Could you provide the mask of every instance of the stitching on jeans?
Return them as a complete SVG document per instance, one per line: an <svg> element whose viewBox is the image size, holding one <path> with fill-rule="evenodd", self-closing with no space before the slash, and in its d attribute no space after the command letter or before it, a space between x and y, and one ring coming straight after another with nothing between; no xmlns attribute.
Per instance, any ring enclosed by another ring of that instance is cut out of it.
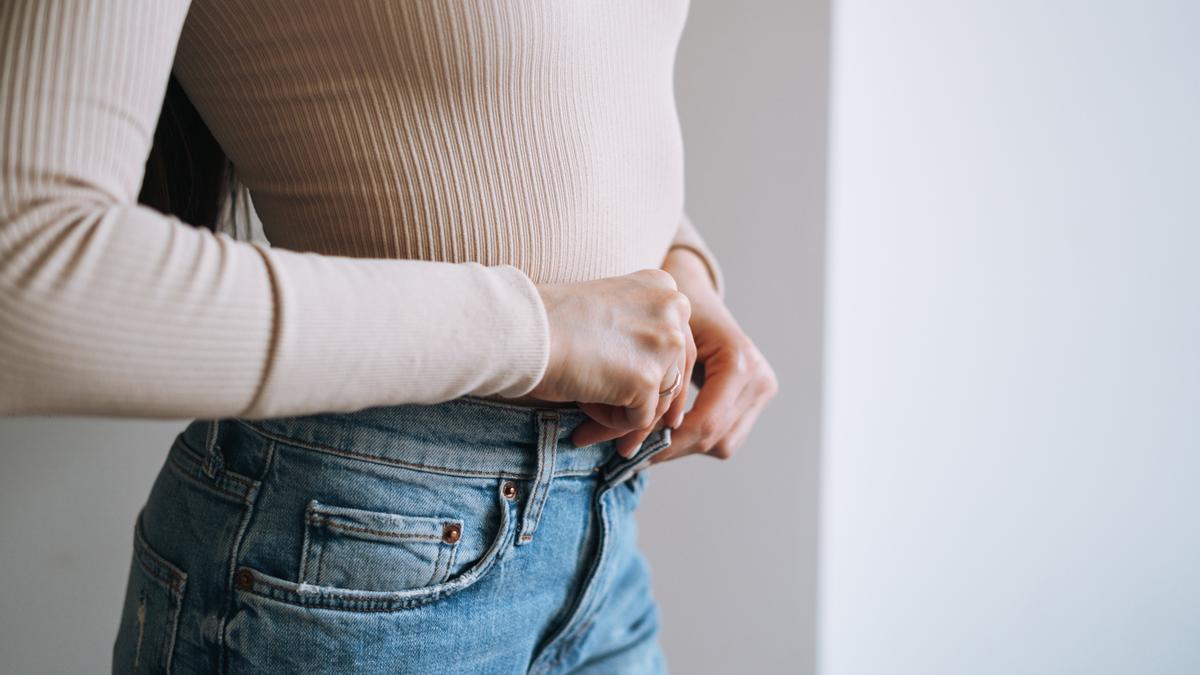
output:
<svg viewBox="0 0 1200 675"><path fill-rule="evenodd" d="M187 577L186 573L157 554L149 545L145 538L141 523L141 513L135 525L135 545L138 553L134 556L142 570L157 580L168 585L173 593L178 594L181 589L186 582Z"/></svg>
<svg viewBox="0 0 1200 675"><path fill-rule="evenodd" d="M549 408L540 408L533 406L523 406L484 399L473 396L467 395L460 398L457 402L463 404L469 404L487 407L493 407L515 411L523 413L536 413L548 410L557 413L576 415L583 417L587 415L575 404L561 407Z"/></svg>
<svg viewBox="0 0 1200 675"><path fill-rule="evenodd" d="M479 471L422 464L352 451L285 436L261 429L244 420L234 419L239 423L265 438L288 445L343 457L416 470L421 470L445 475L471 477L496 477L529 480L533 475L524 472L498 471ZM587 476L594 472L595 466L584 469L565 470L556 474L560 476Z"/></svg>
<svg viewBox="0 0 1200 675"><path fill-rule="evenodd" d="M417 470L428 470L432 472L449 475L472 477L499 477L529 479L529 474L524 473L475 471L473 470L422 464L351 451L275 434L255 427L250 427L257 433L276 441L301 448L344 457Z"/></svg>
<svg viewBox="0 0 1200 675"><path fill-rule="evenodd" d="M235 579L243 542L249 527L255 516L257 500L261 493L259 487L274 470L276 443L273 439L263 439L267 441L262 456L264 461L257 480L253 484L243 501L244 505L232 543L229 549L229 556L227 565L219 628L216 641L220 651L219 671L223 674L228 673L230 652L228 648L228 637L229 621L236 603L236 590Z"/></svg>
<svg viewBox="0 0 1200 675"><path fill-rule="evenodd" d="M238 493L234 492L212 483L201 480L192 475L193 467L188 467L175 457L171 457L171 462L174 467L180 471L179 477L188 481L200 487L220 493L246 503L249 492L245 493Z"/></svg>
<svg viewBox="0 0 1200 675"><path fill-rule="evenodd" d="M443 577L439 582L443 582L448 580L451 577L458 550L458 546L454 546L449 549L449 555L447 561L445 572Z"/></svg>
<svg viewBox="0 0 1200 675"><path fill-rule="evenodd" d="M438 536L397 532L390 532L386 531L340 524L332 521L331 519L319 516L315 514L310 514L309 519L310 523L317 526L323 526L332 529L337 529L348 531L358 532L399 539L410 540L421 540L441 542L443 538Z"/></svg>
<svg viewBox="0 0 1200 675"><path fill-rule="evenodd" d="M553 480L555 459L557 454L557 447L559 427L558 417L554 416L551 420L550 426L551 430L547 435L550 440L550 448L545 451L550 460L550 466L548 470ZM534 517L534 528L540 521L540 517L550 489L549 481L547 481L539 496Z"/></svg>
<svg viewBox="0 0 1200 675"><path fill-rule="evenodd" d="M320 586L325 578L324 568L326 547L322 541L318 545L318 565L316 583Z"/></svg>
<svg viewBox="0 0 1200 675"><path fill-rule="evenodd" d="M191 444L184 436L180 435L174 445L183 448L183 454L191 465L183 469L194 474L204 475L206 480L217 482L231 481L237 483L248 493L254 489L257 481L251 478L245 477L231 471L224 467L211 479L204 470L204 459L202 453ZM228 489L216 484L215 487L231 494ZM274 448L267 448L269 453Z"/></svg>
<svg viewBox="0 0 1200 675"><path fill-rule="evenodd" d="M568 623L546 646L558 643L558 652L547 667L549 671L555 670L564 659L567 651L576 643L582 626L590 623L599 607L591 607L589 612L585 612L588 608L584 603L590 600L594 604L594 598L604 590L595 585L600 577L601 570L605 563L612 555L610 539L614 536L609 518L609 511L603 498L607 489L597 492L594 503L597 507L596 516L600 523L600 527L595 551L596 557L588 572L576 606L566 621L571 621L578 615L580 623L572 627Z"/></svg>
<svg viewBox="0 0 1200 675"><path fill-rule="evenodd" d="M422 584L427 586L437 583L441 572L443 562L446 557L446 549L439 547L438 550L438 555L433 565L430 577Z"/></svg>

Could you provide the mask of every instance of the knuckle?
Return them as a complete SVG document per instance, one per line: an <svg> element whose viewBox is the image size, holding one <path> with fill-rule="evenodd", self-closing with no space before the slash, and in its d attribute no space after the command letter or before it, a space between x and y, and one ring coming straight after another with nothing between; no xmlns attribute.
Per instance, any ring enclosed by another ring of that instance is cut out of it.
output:
<svg viewBox="0 0 1200 675"><path fill-rule="evenodd" d="M708 453L710 455L720 460L727 460L732 458L734 454L734 448L727 442L723 440L714 445Z"/></svg>
<svg viewBox="0 0 1200 675"><path fill-rule="evenodd" d="M649 369L643 369L636 374L636 379L639 390L644 395L652 391L656 393L661 382L659 376L655 374Z"/></svg>
<svg viewBox="0 0 1200 675"><path fill-rule="evenodd" d="M674 296L678 294L672 290L664 290L654 298L656 312L659 318L665 321L674 320L675 318L674 314L677 310L677 305Z"/></svg>
<svg viewBox="0 0 1200 675"><path fill-rule="evenodd" d="M641 272L648 282L658 286L665 287L675 291L676 283L674 277L667 272L661 269L649 268Z"/></svg>
<svg viewBox="0 0 1200 675"><path fill-rule="evenodd" d="M733 373L739 376L744 376L751 372L750 356L744 350L739 347L735 347L731 354L731 369Z"/></svg>
<svg viewBox="0 0 1200 675"><path fill-rule="evenodd" d="M638 407L641 401L644 397L645 387L639 385L639 381L640 373L635 373L631 380L632 387L624 393L626 394L614 403L616 405L627 410Z"/></svg>
<svg viewBox="0 0 1200 675"><path fill-rule="evenodd" d="M778 383L772 379L764 381L760 387L758 392L761 397L768 399L773 398L778 392Z"/></svg>
<svg viewBox="0 0 1200 675"><path fill-rule="evenodd" d="M777 378L772 370L768 369L764 378L764 384L763 393L768 397L773 397L778 393L779 385Z"/></svg>
<svg viewBox="0 0 1200 675"><path fill-rule="evenodd" d="M687 345L682 330L675 328L662 332L662 334L665 348L673 352L683 351Z"/></svg>
<svg viewBox="0 0 1200 675"><path fill-rule="evenodd" d="M634 410L630 420L631 423L638 428L652 427L655 419L655 409L652 407L641 407Z"/></svg>
<svg viewBox="0 0 1200 675"><path fill-rule="evenodd" d="M677 313L680 318L685 320L690 317L691 311L691 303L689 298L684 294L676 291L671 295L669 300L673 310Z"/></svg>

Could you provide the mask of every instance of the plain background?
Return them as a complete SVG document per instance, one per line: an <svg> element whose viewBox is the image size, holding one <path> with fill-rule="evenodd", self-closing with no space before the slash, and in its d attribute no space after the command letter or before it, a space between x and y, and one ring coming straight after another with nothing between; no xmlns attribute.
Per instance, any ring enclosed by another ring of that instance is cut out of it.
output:
<svg viewBox="0 0 1200 675"><path fill-rule="evenodd" d="M679 673L808 673L813 669L820 376L827 28L825 3L813 0L757 2L749 12L743 5L699 0L692 5L677 60L677 93L686 146L688 213L722 261L729 305L775 367L782 389L737 457L725 462L699 456L653 468L640 516L642 542L651 560L665 621L663 639L672 670ZM0 673L93 673L107 670L129 564L133 522L172 440L185 423L81 418L0 418L0 596Z"/></svg>
<svg viewBox="0 0 1200 675"><path fill-rule="evenodd" d="M1200 673L1200 3L1190 0L1111 2L1088 0L838 0L834 14L827 381L822 523L821 662L823 675L1187 675Z"/></svg>

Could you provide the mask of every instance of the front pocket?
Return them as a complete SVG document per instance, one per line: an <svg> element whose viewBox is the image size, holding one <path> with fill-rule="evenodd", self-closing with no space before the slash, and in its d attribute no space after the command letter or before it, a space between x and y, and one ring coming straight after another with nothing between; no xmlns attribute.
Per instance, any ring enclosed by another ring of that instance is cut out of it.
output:
<svg viewBox="0 0 1200 675"><path fill-rule="evenodd" d="M515 519L513 515L514 501L505 495L502 480L494 480L488 490L492 495L491 514L472 511L472 521L490 521L494 515L496 524L473 528L471 523L466 523L447 577L442 581L408 589L371 590L354 586L322 585L280 578L246 563L240 564L235 577L235 587L248 602L276 601L306 607L354 612L388 612L405 610L446 599L467 589L486 577L513 544ZM301 566L308 568L313 564L306 560ZM367 576L378 577L378 572L369 572ZM362 577L357 577L354 583L358 584ZM446 490L453 489L447 483Z"/></svg>
<svg viewBox="0 0 1200 675"><path fill-rule="evenodd" d="M311 499L305 511L304 544L298 577L301 583L370 591L398 591L425 587L445 581L453 568L464 524L460 519L417 516L382 512L325 504Z"/></svg>
<svg viewBox="0 0 1200 675"><path fill-rule="evenodd" d="M169 673L187 577L183 571L166 560L149 546L144 537L139 514L134 534L133 556L127 583L120 627L113 651L113 672L130 673Z"/></svg>

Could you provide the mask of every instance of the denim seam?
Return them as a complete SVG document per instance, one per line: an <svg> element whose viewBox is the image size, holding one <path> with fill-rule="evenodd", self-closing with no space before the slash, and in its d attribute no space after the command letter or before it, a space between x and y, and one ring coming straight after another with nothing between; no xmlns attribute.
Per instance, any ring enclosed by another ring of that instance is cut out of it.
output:
<svg viewBox="0 0 1200 675"><path fill-rule="evenodd" d="M135 527L135 542L137 553L134 557L143 571L158 581L166 585L177 600L182 600L182 593L187 581L187 573L165 559L151 548L145 538L141 523L141 516L139 512L138 522Z"/></svg>
<svg viewBox="0 0 1200 675"><path fill-rule="evenodd" d="M304 528L301 546L301 556L297 578L302 582L307 582L309 578L309 568L311 564L310 557L313 546L311 530L307 525L308 521L306 517L306 525Z"/></svg>
<svg viewBox="0 0 1200 675"><path fill-rule="evenodd" d="M166 560L153 549L145 538L141 521L140 511L134 527L135 553L134 558L141 569L158 582L166 584L166 588L173 598L174 607L169 619L170 632L160 647L162 653L158 656L162 659L165 672L170 672L178 638L178 628L183 609L183 599L187 581L187 574L182 569ZM170 580L163 580L158 573L165 573L173 578ZM151 570L148 566L157 566L160 570Z"/></svg>
<svg viewBox="0 0 1200 675"><path fill-rule="evenodd" d="M221 468L211 478L204 469L205 463L200 452L189 443L185 437L179 436L174 445L179 447L180 453L175 453L173 448L169 455L171 462L178 469L205 487L214 489L228 496L234 497L244 503L258 487L260 482L233 472L225 468ZM235 491L231 481L240 491Z"/></svg>
<svg viewBox="0 0 1200 675"><path fill-rule="evenodd" d="M182 461L173 456L171 459L170 464L177 472L178 477L192 483L196 486L211 492L226 496L243 503L247 500L247 492L238 493L224 488L214 482L202 480L191 473L193 469L199 471L199 467L188 467Z"/></svg>
<svg viewBox="0 0 1200 675"><path fill-rule="evenodd" d="M475 478L508 478L522 480L529 480L534 478L536 474L509 472L511 471L477 471L421 464L374 455L365 454L283 436L248 425L251 430L265 438L303 449L381 464L445 475ZM558 476L586 476L595 472L592 468L576 470L565 470L554 474Z"/></svg>
<svg viewBox="0 0 1200 675"><path fill-rule="evenodd" d="M582 418L587 416L578 406L548 407L526 406L495 401L468 395L457 400L458 403L466 404L485 407L492 407L510 410L528 414L533 414L545 410L551 410L560 414L573 414L578 415Z"/></svg>
<svg viewBox="0 0 1200 675"><path fill-rule="evenodd" d="M437 557L432 567L431 573L428 579L426 579L423 585L432 585L437 583L444 563L448 556L446 551L439 547Z"/></svg>
<svg viewBox="0 0 1200 675"><path fill-rule="evenodd" d="M542 510L552 485L557 451L559 420L559 416L552 411L538 411L536 418L537 429L537 473L532 485L529 497L522 514L521 524L518 534L518 544L526 544L533 540L534 534L539 523Z"/></svg>
<svg viewBox="0 0 1200 675"><path fill-rule="evenodd" d="M221 675L227 674L229 670L228 627L230 618L236 605L235 579L243 540L255 513L255 506L260 492L256 486L248 494L245 502L245 507L231 546L229 561L225 582L224 605L218 637L218 647L221 653L220 667ZM258 484L265 480L274 467L276 452L276 442L268 438L262 472Z"/></svg>
<svg viewBox="0 0 1200 675"><path fill-rule="evenodd" d="M323 541L318 550L316 585L322 585L325 578L325 568L326 550L327 548Z"/></svg>
<svg viewBox="0 0 1200 675"><path fill-rule="evenodd" d="M577 595L572 598L573 605L558 632L542 645L535 664L541 662L542 666L530 670L531 674L552 672L564 659L581 627L589 621L591 614L588 610L587 605L595 593L606 557L611 536L607 510L603 500L611 485L601 485L597 489L590 508L594 509L595 521L600 525L595 550L595 556L585 573L584 582ZM544 656L553 656L548 662L542 660Z"/></svg>
<svg viewBox="0 0 1200 675"><path fill-rule="evenodd" d="M319 527L350 532L357 532L395 539L442 542L442 537L431 535L387 531L339 524L334 522L330 519L315 515L310 515L308 521L312 524Z"/></svg>
<svg viewBox="0 0 1200 675"><path fill-rule="evenodd" d="M547 452L550 458L548 471L551 477L546 480L551 481L555 473L555 462L557 454L557 447L559 427L559 420L557 416L550 418L551 431L547 434L551 447ZM534 528L540 522L540 518L545 504L548 499L550 486L548 483L543 489L536 507L536 512L534 515Z"/></svg>
<svg viewBox="0 0 1200 675"><path fill-rule="evenodd" d="M439 583L447 580L451 576L453 567L457 557L458 547L457 545L449 549L449 554L447 559L445 571L443 575L439 580Z"/></svg>

